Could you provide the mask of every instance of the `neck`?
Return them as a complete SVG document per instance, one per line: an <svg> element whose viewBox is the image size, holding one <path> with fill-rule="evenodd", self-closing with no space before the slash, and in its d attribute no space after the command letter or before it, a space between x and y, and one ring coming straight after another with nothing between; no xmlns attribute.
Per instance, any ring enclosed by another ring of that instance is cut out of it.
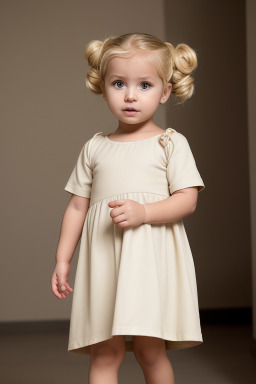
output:
<svg viewBox="0 0 256 384"><path fill-rule="evenodd" d="M160 128L152 121L154 120L149 120L151 121L147 121L136 124L127 124L123 122L119 121L119 124L117 130L114 132L117 134L126 134L135 133L139 131L149 132Z"/></svg>

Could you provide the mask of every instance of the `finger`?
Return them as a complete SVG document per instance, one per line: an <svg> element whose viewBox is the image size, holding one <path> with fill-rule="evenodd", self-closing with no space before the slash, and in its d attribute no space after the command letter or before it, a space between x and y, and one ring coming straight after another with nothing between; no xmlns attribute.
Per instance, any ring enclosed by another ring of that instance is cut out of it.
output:
<svg viewBox="0 0 256 384"><path fill-rule="evenodd" d="M60 285L58 281L58 277L56 273L53 274L55 275L53 275L51 280L52 286L52 291L55 295L56 296L60 299L67 297L65 295L60 288ZM63 283L62 285L64 285ZM67 293L69 293L68 291Z"/></svg>
<svg viewBox="0 0 256 384"><path fill-rule="evenodd" d="M121 205L123 205L125 203L125 199L118 199L120 200L115 200L108 203L109 204L112 206Z"/></svg>
<svg viewBox="0 0 256 384"><path fill-rule="evenodd" d="M67 293L68 295L68 289L67 291L66 283L62 283L62 285L60 282L59 286L59 290L61 294L62 293L66 295Z"/></svg>
<svg viewBox="0 0 256 384"><path fill-rule="evenodd" d="M113 222L116 224L120 224L120 223L128 220L126 220L127 218L125 214L121 214L119 215L113 219Z"/></svg>
<svg viewBox="0 0 256 384"><path fill-rule="evenodd" d="M62 296L59 291L58 289L58 285L57 284L53 284L52 287L52 291L55 295L56 296L60 299L62 298Z"/></svg>
<svg viewBox="0 0 256 384"><path fill-rule="evenodd" d="M70 287L68 283L69 282L66 283L67 289L68 290L71 292L73 292L73 288Z"/></svg>
<svg viewBox="0 0 256 384"><path fill-rule="evenodd" d="M56 296L61 299L62 297L58 289L58 283L56 273L54 273L51 278L51 287L52 291L55 295Z"/></svg>
<svg viewBox="0 0 256 384"><path fill-rule="evenodd" d="M117 206L113 208L110 213L110 217L113 218L114 218L124 213L124 209L121 207Z"/></svg>
<svg viewBox="0 0 256 384"><path fill-rule="evenodd" d="M64 293L66 295L68 292L66 286L66 280L64 276L66 276L62 274L61 276L57 276L58 278L58 288L60 293Z"/></svg>
<svg viewBox="0 0 256 384"><path fill-rule="evenodd" d="M66 288L65 286L61 286L60 289L60 293L62 293L66 295L67 295L71 292L73 291L71 287L70 289L69 285L68 287L66 282L66 284Z"/></svg>
<svg viewBox="0 0 256 384"><path fill-rule="evenodd" d="M66 289L64 292L59 286L58 288L59 293L61 296L61 298L65 298L67 293L66 294Z"/></svg>
<svg viewBox="0 0 256 384"><path fill-rule="evenodd" d="M123 221L117 224L117 226L122 228L130 226L129 222L126 220Z"/></svg>
<svg viewBox="0 0 256 384"><path fill-rule="evenodd" d="M65 296L74 291L73 290L69 285L68 282L63 283L65 284L60 284L59 287L59 292Z"/></svg>

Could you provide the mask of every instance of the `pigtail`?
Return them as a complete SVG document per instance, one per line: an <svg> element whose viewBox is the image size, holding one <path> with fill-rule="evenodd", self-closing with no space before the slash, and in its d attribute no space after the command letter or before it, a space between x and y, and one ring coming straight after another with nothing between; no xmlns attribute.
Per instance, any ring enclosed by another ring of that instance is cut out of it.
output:
<svg viewBox="0 0 256 384"><path fill-rule="evenodd" d="M105 43L99 40L92 40L87 44L86 49L84 54L85 58L88 62L88 64L91 68L89 70L86 76L86 80L85 80L87 88L91 91L96 94L102 94L101 80L99 66L101 57L102 49Z"/></svg>
<svg viewBox="0 0 256 384"><path fill-rule="evenodd" d="M172 72L171 79L170 77L169 81L172 85L172 94L179 100L178 104L181 104L192 96L194 92L194 78L191 74L194 72L197 67L197 57L196 53L192 48L187 45L183 43L178 44L175 49L171 43L165 42L169 50L171 58Z"/></svg>

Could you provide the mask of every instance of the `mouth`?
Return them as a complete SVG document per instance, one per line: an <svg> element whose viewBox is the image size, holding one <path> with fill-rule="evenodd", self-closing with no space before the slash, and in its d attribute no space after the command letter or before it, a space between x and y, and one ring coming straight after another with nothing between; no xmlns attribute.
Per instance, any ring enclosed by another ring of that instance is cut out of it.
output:
<svg viewBox="0 0 256 384"><path fill-rule="evenodd" d="M125 111L130 111L137 112L139 111L132 107L128 107L122 110Z"/></svg>

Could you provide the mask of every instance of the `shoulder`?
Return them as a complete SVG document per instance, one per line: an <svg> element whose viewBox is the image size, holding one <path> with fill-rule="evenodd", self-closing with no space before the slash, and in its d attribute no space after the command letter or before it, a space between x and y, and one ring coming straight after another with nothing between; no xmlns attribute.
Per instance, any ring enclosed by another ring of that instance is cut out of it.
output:
<svg viewBox="0 0 256 384"><path fill-rule="evenodd" d="M80 156L82 156L88 163L88 161L91 162L92 155L94 146L94 142L98 139L97 138L104 135L103 132L96 132L91 138L84 142L84 143L81 150L80 151Z"/></svg>
<svg viewBox="0 0 256 384"><path fill-rule="evenodd" d="M191 149L189 142L186 136L180 132L173 130L174 131L171 137L172 139L172 144L174 148L174 151L176 148L176 152L178 149L179 151L182 150L186 151L189 149Z"/></svg>
<svg viewBox="0 0 256 384"><path fill-rule="evenodd" d="M98 132L94 134L87 142L90 142L91 143L97 139L97 138L105 136L104 135L104 133L102 132Z"/></svg>
<svg viewBox="0 0 256 384"><path fill-rule="evenodd" d="M185 141L187 140L185 136L186 135L183 135L180 131L179 133L176 129L172 128L167 128L163 133L161 136L165 136L176 139L177 140Z"/></svg>
<svg viewBox="0 0 256 384"><path fill-rule="evenodd" d="M165 144L166 148L165 148L168 160L169 161L172 159L179 159L179 160L183 159L183 158L188 160L192 151L190 145L186 136L180 132L172 128L167 131L162 140Z"/></svg>
<svg viewBox="0 0 256 384"><path fill-rule="evenodd" d="M175 141L183 143L189 142L188 141L185 135L180 132L176 131L178 130L172 129L173 132L172 137Z"/></svg>
<svg viewBox="0 0 256 384"><path fill-rule="evenodd" d="M168 128L162 136L161 134L161 138L163 142L166 141L168 142L170 147L172 147L173 151L175 148L176 150L180 148L188 147L189 145L188 141L185 135L175 129L171 128Z"/></svg>
<svg viewBox="0 0 256 384"><path fill-rule="evenodd" d="M88 152L89 151L90 151L93 145L94 141L96 141L98 137L103 137L104 135L104 133L102 132L98 132L96 133L89 139L84 143L83 148L86 148Z"/></svg>
<svg viewBox="0 0 256 384"><path fill-rule="evenodd" d="M95 133L91 139L94 139L99 136L104 136L104 133L102 132L99 132Z"/></svg>

